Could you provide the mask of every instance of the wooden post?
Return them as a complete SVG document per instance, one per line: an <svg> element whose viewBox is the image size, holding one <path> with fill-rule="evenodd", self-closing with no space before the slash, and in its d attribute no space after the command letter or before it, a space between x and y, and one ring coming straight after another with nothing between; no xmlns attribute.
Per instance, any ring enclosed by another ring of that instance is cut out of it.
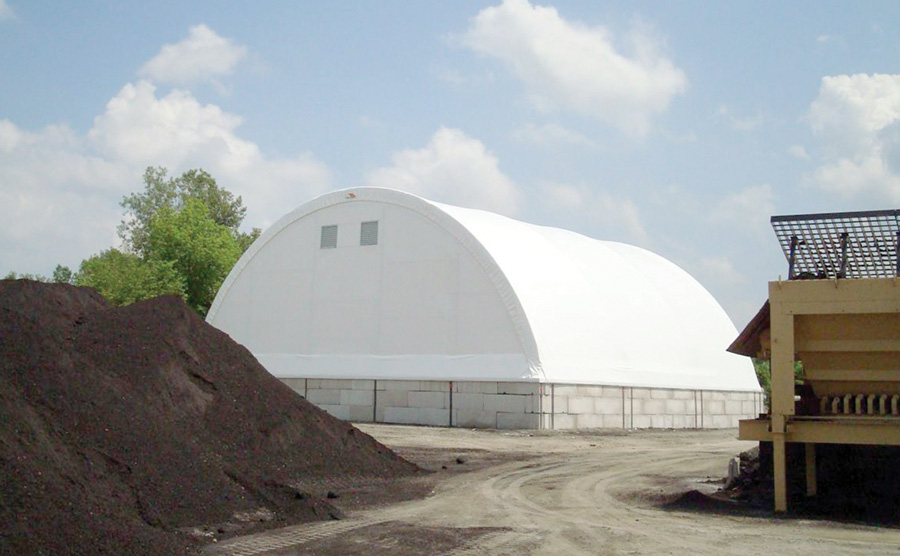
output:
<svg viewBox="0 0 900 556"><path fill-rule="evenodd" d="M775 495L775 512L786 512L788 502L787 489L786 440L788 420L795 414L794 389L794 315L787 312L783 303L777 301L781 283L774 283L770 286L771 326L771 421L773 444L773 464Z"/></svg>

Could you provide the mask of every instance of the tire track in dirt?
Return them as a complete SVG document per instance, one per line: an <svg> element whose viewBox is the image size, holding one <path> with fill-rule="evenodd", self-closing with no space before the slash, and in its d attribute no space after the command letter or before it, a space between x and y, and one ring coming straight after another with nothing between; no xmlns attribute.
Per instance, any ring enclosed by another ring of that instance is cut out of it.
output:
<svg viewBox="0 0 900 556"><path fill-rule="evenodd" d="M744 445L721 435L673 432L668 436L648 434L625 437L563 438L500 438L486 435L475 438L481 448L493 441L534 449L534 455L443 478L429 498L354 513L346 521L296 526L276 540L245 544L243 538L229 541L232 551L214 553L249 556L278 548L301 547L304 555L315 551L319 540L341 535L364 543L367 525L390 522L419 527L465 528L486 527L505 528L467 541L463 547L427 552L410 548L396 556L427 556L586 555L680 554L745 556L758 553L812 555L839 553L843 555L900 554L900 531L836 523L682 511L667 511L659 507L660 501L699 486L691 484L703 477L723 472L729 459ZM435 432L436 440L429 438L427 429L416 428L410 441L459 449L446 429ZM472 433L461 430L459 438L468 440ZM279 531L261 534L266 539ZM291 555L289 548L277 554Z"/></svg>

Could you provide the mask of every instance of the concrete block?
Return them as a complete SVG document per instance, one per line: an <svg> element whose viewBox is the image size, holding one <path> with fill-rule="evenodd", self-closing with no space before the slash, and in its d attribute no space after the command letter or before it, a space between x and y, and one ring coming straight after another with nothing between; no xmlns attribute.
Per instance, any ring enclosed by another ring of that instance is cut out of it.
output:
<svg viewBox="0 0 900 556"><path fill-rule="evenodd" d="M569 413L568 408L568 396L555 395L552 400L545 400L545 404L544 407L546 412L551 412L558 414L562 414Z"/></svg>
<svg viewBox="0 0 900 556"><path fill-rule="evenodd" d="M568 401L568 412L575 414L589 414L594 413L594 398L590 397L570 397Z"/></svg>
<svg viewBox="0 0 900 556"><path fill-rule="evenodd" d="M554 395L558 397L563 396L569 396L574 397L578 395L578 390L577 386L571 385L566 385L554 384L551 390Z"/></svg>
<svg viewBox="0 0 900 556"><path fill-rule="evenodd" d="M704 391L704 401L726 401L729 397L730 393L726 392L718 391Z"/></svg>
<svg viewBox="0 0 900 556"><path fill-rule="evenodd" d="M693 402L689 402L686 400L670 399L664 401L663 413L673 415L685 415L689 414L693 415Z"/></svg>
<svg viewBox="0 0 900 556"><path fill-rule="evenodd" d="M352 381L348 380L338 379L319 379L318 389L333 389L338 390L343 389L347 389L352 385Z"/></svg>
<svg viewBox="0 0 900 556"><path fill-rule="evenodd" d="M418 424L436 426L449 426L449 411L445 409L425 408L385 408L384 417L384 423L405 424Z"/></svg>
<svg viewBox="0 0 900 556"><path fill-rule="evenodd" d="M623 393L624 387L612 386L603 386L603 397L609 398L613 398L613 397L621 399L623 397Z"/></svg>
<svg viewBox="0 0 900 556"><path fill-rule="evenodd" d="M321 388L321 379L306 379L307 381L307 388L312 389L317 389Z"/></svg>
<svg viewBox="0 0 900 556"><path fill-rule="evenodd" d="M574 415L568 414L557 414L553 416L552 423L554 430L572 430L576 429L576 420Z"/></svg>
<svg viewBox="0 0 900 556"><path fill-rule="evenodd" d="M537 383L513 382L497 382L497 394L504 394L533 395L538 395L540 390L540 385Z"/></svg>
<svg viewBox="0 0 900 556"><path fill-rule="evenodd" d="M379 380L377 383L377 389L389 391L391 390L412 391L417 391L421 390L420 385L420 381L400 380Z"/></svg>
<svg viewBox="0 0 900 556"><path fill-rule="evenodd" d="M512 413L504 413L497 413L497 428L505 430L518 429L537 429L539 422L539 416L536 414Z"/></svg>
<svg viewBox="0 0 900 556"><path fill-rule="evenodd" d="M650 399L662 399L664 400L671 399L674 397L674 392L670 389L650 389Z"/></svg>
<svg viewBox="0 0 900 556"><path fill-rule="evenodd" d="M673 390L673 399L686 400L693 400L695 396L695 391L691 390Z"/></svg>
<svg viewBox="0 0 900 556"><path fill-rule="evenodd" d="M630 390L632 399L646 399L650 398L651 393L650 389L642 388L631 388Z"/></svg>
<svg viewBox="0 0 900 556"><path fill-rule="evenodd" d="M725 407L724 414L735 416L736 415L741 415L742 411L742 406L743 402L739 400L729 400L725 402Z"/></svg>
<svg viewBox="0 0 900 556"><path fill-rule="evenodd" d="M480 412L484 410L484 394L476 393L454 393L452 399L453 410Z"/></svg>
<svg viewBox="0 0 900 556"><path fill-rule="evenodd" d="M725 401L708 401L704 399L703 407L703 411L705 415L721 415L725 414Z"/></svg>
<svg viewBox="0 0 900 556"><path fill-rule="evenodd" d="M454 410L454 426L461 427L488 428L497 428L497 412L466 410Z"/></svg>
<svg viewBox="0 0 900 556"><path fill-rule="evenodd" d="M605 395L603 386L583 385L578 385L576 388L577 396L582 397L602 397Z"/></svg>
<svg viewBox="0 0 900 556"><path fill-rule="evenodd" d="M377 391L376 399L378 407L408 407L408 391L389 390Z"/></svg>
<svg viewBox="0 0 900 556"><path fill-rule="evenodd" d="M450 381L421 381L419 390L424 391L450 393Z"/></svg>
<svg viewBox="0 0 900 556"><path fill-rule="evenodd" d="M385 421L385 408L383 407L376 407L375 412L375 422L378 423L384 423Z"/></svg>
<svg viewBox="0 0 900 556"><path fill-rule="evenodd" d="M439 408L444 409L449 408L449 392L415 391L410 391L408 394L408 405L412 408Z"/></svg>
<svg viewBox="0 0 900 556"><path fill-rule="evenodd" d="M281 378L280 380L289 387L293 390L302 394L304 392L306 385L306 379L300 378Z"/></svg>
<svg viewBox="0 0 900 556"><path fill-rule="evenodd" d="M353 380L349 382L351 382L350 389L355 390L362 390L372 392L374 389L374 380Z"/></svg>
<svg viewBox="0 0 900 556"><path fill-rule="evenodd" d="M349 412L348 416L350 421L357 422L373 422L373 406L350 405L349 408Z"/></svg>
<svg viewBox="0 0 900 556"><path fill-rule="evenodd" d="M673 424L674 422L671 415L651 415L651 427L657 429L669 429L673 428Z"/></svg>
<svg viewBox="0 0 900 556"><path fill-rule="evenodd" d="M623 419L621 415L602 415L602 424L603 428L615 428L619 429L623 428Z"/></svg>
<svg viewBox="0 0 900 556"><path fill-rule="evenodd" d="M637 429L651 428L652 424L651 419L649 415L643 415L635 414L632 418L631 427Z"/></svg>
<svg viewBox="0 0 900 556"><path fill-rule="evenodd" d="M323 405L340 405L341 401L341 390L337 389L316 389L312 390L309 390L307 396L308 401L321 407Z"/></svg>
<svg viewBox="0 0 900 556"><path fill-rule="evenodd" d="M756 410L758 408L756 400L749 400L741 402L741 414L749 418L755 417L760 412Z"/></svg>
<svg viewBox="0 0 900 556"><path fill-rule="evenodd" d="M729 416L720 414L718 415L706 416L704 419L704 428L732 428L737 426L737 418L733 418Z"/></svg>
<svg viewBox="0 0 900 556"><path fill-rule="evenodd" d="M331 415L339 419L345 420L349 420L349 409L347 406L335 405L329 405L318 405L319 408L325 411Z"/></svg>
<svg viewBox="0 0 900 556"><path fill-rule="evenodd" d="M526 414L526 396L497 394L493 395L487 394L484 397L484 410L487 411Z"/></svg>
<svg viewBox="0 0 900 556"><path fill-rule="evenodd" d="M356 406L372 406L374 398L374 390L341 390L341 405Z"/></svg>
<svg viewBox="0 0 900 556"><path fill-rule="evenodd" d="M612 398L594 398L593 401L594 412L598 414L607 415L616 414L621 415L623 411L623 402L621 397L614 397Z"/></svg>
<svg viewBox="0 0 900 556"><path fill-rule="evenodd" d="M694 428L694 415L672 415L672 427L677 429Z"/></svg>
<svg viewBox="0 0 900 556"><path fill-rule="evenodd" d="M648 415L660 415L665 413L665 403L669 400L650 399L642 400L641 414ZM635 410L636 414L637 410Z"/></svg>
<svg viewBox="0 0 900 556"><path fill-rule="evenodd" d="M460 393L472 393L497 394L497 382L482 382L460 381L458 382L453 382L453 391Z"/></svg>
<svg viewBox="0 0 900 556"><path fill-rule="evenodd" d="M578 430L602 428L604 427L603 416L595 414L576 414L576 425Z"/></svg>

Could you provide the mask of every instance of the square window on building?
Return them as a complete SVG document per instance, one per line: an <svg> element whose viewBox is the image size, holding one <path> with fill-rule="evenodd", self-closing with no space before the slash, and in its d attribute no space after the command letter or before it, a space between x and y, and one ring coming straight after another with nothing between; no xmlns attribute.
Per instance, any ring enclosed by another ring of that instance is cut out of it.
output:
<svg viewBox="0 0 900 556"><path fill-rule="evenodd" d="M378 245L378 221L371 221L361 223L361 232L360 245L363 246Z"/></svg>
<svg viewBox="0 0 900 556"><path fill-rule="evenodd" d="M329 225L327 226L322 226L321 231L320 248L323 249L337 248L337 225Z"/></svg>

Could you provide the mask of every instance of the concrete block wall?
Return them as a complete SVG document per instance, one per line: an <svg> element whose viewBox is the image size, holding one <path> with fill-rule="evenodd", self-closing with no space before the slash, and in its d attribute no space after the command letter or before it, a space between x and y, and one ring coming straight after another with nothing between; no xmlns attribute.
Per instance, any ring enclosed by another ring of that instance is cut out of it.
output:
<svg viewBox="0 0 900 556"><path fill-rule="evenodd" d="M737 428L739 419L754 418L764 410L762 393L640 388L612 386L499 382L325 379L281 379L289 386L319 407L338 418L352 421L507 429L676 428Z"/></svg>

